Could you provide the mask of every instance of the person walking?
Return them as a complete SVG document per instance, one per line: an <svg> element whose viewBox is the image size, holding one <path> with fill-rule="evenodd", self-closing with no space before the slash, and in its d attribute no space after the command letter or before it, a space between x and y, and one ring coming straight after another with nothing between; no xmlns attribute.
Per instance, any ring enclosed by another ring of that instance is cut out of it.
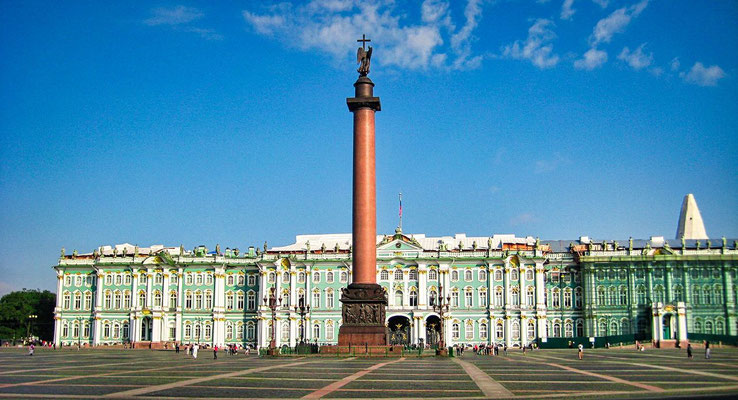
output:
<svg viewBox="0 0 738 400"><path fill-rule="evenodd" d="M176 343L175 344L175 354L179 354L180 350L180 346L178 342Z"/></svg>
<svg viewBox="0 0 738 400"><path fill-rule="evenodd" d="M691 343L689 343L687 347L687 355L689 359L691 359L693 358L692 349Z"/></svg>
<svg viewBox="0 0 738 400"><path fill-rule="evenodd" d="M194 359L198 359L197 358L199 347L199 346L197 343L193 345L192 350L192 355Z"/></svg>
<svg viewBox="0 0 738 400"><path fill-rule="evenodd" d="M29 356L33 356L34 355L34 351L35 349L34 344L30 344L29 349Z"/></svg>
<svg viewBox="0 0 738 400"><path fill-rule="evenodd" d="M580 343L578 346L578 358L579 360L583 360L583 350L584 346Z"/></svg>
<svg viewBox="0 0 738 400"><path fill-rule="evenodd" d="M217 359L218 347L217 345L214 345L213 350L214 359Z"/></svg>
<svg viewBox="0 0 738 400"><path fill-rule="evenodd" d="M709 341L705 341L705 357L706 359L710 359L711 354L710 343Z"/></svg>

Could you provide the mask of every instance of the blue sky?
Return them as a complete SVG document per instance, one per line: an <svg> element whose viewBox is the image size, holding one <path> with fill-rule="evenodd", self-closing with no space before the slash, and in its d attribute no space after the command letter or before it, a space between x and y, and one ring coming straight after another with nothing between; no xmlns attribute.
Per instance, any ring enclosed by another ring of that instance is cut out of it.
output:
<svg viewBox="0 0 738 400"><path fill-rule="evenodd" d="M377 116L378 232L391 233L397 224L397 193L403 191L404 231L432 235L513 233L551 239L572 239L583 235L610 239L674 237L682 196L694 192L710 237L738 237L738 144L738 5L730 1L386 1L317 0L309 2L3 2L0 6L0 158L0 293L24 287L54 289L53 266L61 247L87 252L101 245L120 243L236 247L290 244L297 234L351 232L351 116L345 105L355 79L356 39L366 32L374 47L371 75L384 108Z"/></svg>

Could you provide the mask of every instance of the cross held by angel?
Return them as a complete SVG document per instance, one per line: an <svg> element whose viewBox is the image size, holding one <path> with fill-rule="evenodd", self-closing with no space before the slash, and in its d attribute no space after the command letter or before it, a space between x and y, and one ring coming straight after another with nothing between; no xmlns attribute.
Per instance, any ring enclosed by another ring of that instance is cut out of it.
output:
<svg viewBox="0 0 738 400"><path fill-rule="evenodd" d="M362 34L362 39L357 40L357 42L361 42L362 46L358 48L357 55L357 61L360 65L357 71L361 76L365 76L369 73L372 50L373 50L370 45L367 51L366 46L366 42L370 42L370 39L366 39L366 35Z"/></svg>

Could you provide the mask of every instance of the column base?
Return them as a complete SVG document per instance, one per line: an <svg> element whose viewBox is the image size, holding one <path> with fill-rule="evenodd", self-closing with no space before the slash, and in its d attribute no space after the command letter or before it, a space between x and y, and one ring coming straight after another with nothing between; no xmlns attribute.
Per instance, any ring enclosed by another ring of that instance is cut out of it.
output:
<svg viewBox="0 0 738 400"><path fill-rule="evenodd" d="M368 284L354 283L343 289L341 298L342 306L342 324L339 331L338 346L388 346L388 329L385 324L387 299L383 290L380 285L374 283Z"/></svg>

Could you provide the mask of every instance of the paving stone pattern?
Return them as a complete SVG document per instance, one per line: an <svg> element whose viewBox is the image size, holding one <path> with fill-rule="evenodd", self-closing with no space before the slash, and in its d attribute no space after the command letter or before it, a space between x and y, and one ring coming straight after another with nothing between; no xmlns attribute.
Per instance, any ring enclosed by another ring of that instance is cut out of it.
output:
<svg viewBox="0 0 738 400"><path fill-rule="evenodd" d="M690 361L683 350L671 349L637 352L632 349L586 350L584 360L578 360L576 350L542 350L526 353L511 350L507 356L478 356L467 350L460 363L448 358L423 357L387 358L336 358L304 357L260 358L254 355L228 356L222 353L213 361L211 352L202 351L197 359L169 351L89 349L39 350L31 358L23 349L0 349L0 398L68 398L72 399L111 398L342 398L484 398L485 393L510 398L694 398L738 398L738 348L715 348L709 361L698 351Z"/></svg>

